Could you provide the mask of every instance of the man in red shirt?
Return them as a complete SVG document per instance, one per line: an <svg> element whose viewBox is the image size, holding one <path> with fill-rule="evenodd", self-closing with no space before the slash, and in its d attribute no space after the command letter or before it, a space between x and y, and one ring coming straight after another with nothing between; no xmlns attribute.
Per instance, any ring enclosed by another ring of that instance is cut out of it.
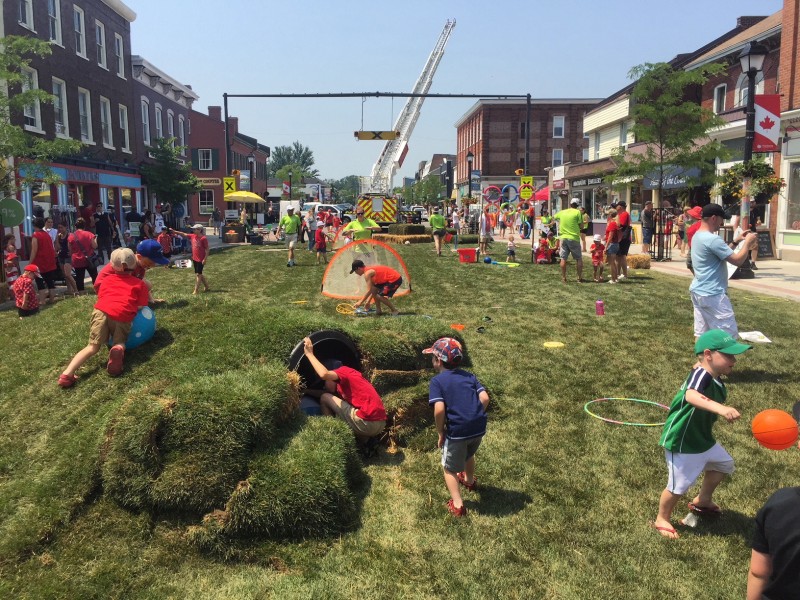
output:
<svg viewBox="0 0 800 600"><path fill-rule="evenodd" d="M42 303L44 299L44 288L46 285L48 303L55 300L54 294L55 282L58 270L53 240L48 233L44 231L45 219L41 217L35 217L33 221L34 232L31 241L31 246L30 263L37 266L41 275L41 279L36 281L40 294L39 302Z"/></svg>
<svg viewBox="0 0 800 600"><path fill-rule="evenodd" d="M131 250L126 248L120 248L112 252L109 265L114 271L105 276L97 293L98 298L91 317L89 339L88 344L76 354L59 378L58 383L62 388L72 387L77 381L76 371L91 357L98 353L111 337L113 346L110 350L107 371L112 377L122 374L124 363L125 345L138 310L148 304L149 290L143 281L132 274L137 266L137 258Z"/></svg>
<svg viewBox="0 0 800 600"><path fill-rule="evenodd" d="M375 301L376 315L382 315L381 303L388 307L394 317L400 314L389 299L393 296L402 284L402 277L397 271L389 267L380 265L371 265L367 268L362 260L354 260L351 265L351 272L364 277L368 289L362 299L353 306L356 308L362 305L368 305L370 300Z"/></svg>
<svg viewBox="0 0 800 600"><path fill-rule="evenodd" d="M198 294L202 282L206 293L210 288L203 272L207 258L209 249L209 244L204 232L205 227L201 224L194 224L192 234L185 234L176 230L169 230L175 235L186 238L190 241L192 249L192 260L194 269L196 276L196 281L193 294Z"/></svg>
<svg viewBox="0 0 800 600"><path fill-rule="evenodd" d="M363 440L380 434L385 428L387 415L381 399L374 387L367 381L359 371L347 366L343 366L329 371L314 354L313 344L307 336L304 340L304 355L324 383L324 390L306 390L306 394L319 397L323 414L338 417L345 421L358 437Z"/></svg>
<svg viewBox="0 0 800 600"><path fill-rule="evenodd" d="M616 203L617 217L617 221L619 226L620 234L618 262L618 279L625 279L628 275L627 257L631 244L631 235L632 231L630 214L626 210L627 205L623 200Z"/></svg>

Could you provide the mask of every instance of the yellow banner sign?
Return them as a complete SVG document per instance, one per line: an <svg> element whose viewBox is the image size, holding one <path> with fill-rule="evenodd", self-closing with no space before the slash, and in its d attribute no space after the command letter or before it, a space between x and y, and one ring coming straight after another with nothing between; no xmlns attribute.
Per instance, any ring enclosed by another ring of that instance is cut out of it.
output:
<svg viewBox="0 0 800 600"><path fill-rule="evenodd" d="M237 191L236 184L236 177L224 177L224 194L232 193Z"/></svg>
<svg viewBox="0 0 800 600"><path fill-rule="evenodd" d="M392 140L396 139L400 136L400 132L396 131L355 131L353 136L360 140Z"/></svg>
<svg viewBox="0 0 800 600"><path fill-rule="evenodd" d="M534 195L533 184L533 176L524 176L520 178L520 184L519 195L521 199L525 200L529 200Z"/></svg>

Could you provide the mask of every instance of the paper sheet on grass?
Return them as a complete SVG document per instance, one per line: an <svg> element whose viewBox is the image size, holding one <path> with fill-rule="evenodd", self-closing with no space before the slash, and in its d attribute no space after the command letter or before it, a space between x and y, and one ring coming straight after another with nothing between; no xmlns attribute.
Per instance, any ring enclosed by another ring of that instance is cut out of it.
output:
<svg viewBox="0 0 800 600"><path fill-rule="evenodd" d="M739 332L740 339L751 342L758 343L771 343L771 340L767 337L760 331L752 331L750 332Z"/></svg>

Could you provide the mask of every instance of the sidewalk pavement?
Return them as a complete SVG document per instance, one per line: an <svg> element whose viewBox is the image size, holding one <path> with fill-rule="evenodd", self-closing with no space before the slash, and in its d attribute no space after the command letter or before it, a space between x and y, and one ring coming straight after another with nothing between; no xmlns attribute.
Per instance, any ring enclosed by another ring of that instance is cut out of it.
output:
<svg viewBox="0 0 800 600"><path fill-rule="evenodd" d="M800 262L794 262L772 259L757 260L757 267L754 279L733 279L729 280L730 287L768 295L780 297L800 302ZM693 275L686 266L685 257L681 257L677 249L673 248L673 260L660 262L651 260L651 270L661 273L691 279ZM515 240L518 247L518 260L524 261L529 258L529 249L532 243L531 239L524 240L515 235ZM504 253L505 240L495 235L494 240L495 254ZM637 254L641 253L642 244L632 244L629 254ZM591 244L590 240L586 239L588 249ZM688 292L689 281L685 283Z"/></svg>

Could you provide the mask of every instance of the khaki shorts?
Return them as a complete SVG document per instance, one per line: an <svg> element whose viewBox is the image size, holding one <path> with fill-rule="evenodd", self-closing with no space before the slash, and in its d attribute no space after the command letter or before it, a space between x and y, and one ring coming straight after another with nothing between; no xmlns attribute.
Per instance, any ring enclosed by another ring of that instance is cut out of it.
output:
<svg viewBox="0 0 800 600"><path fill-rule="evenodd" d="M332 395L336 415L348 424L348 425L357 435L371 437L378 435L384 430L386 424L385 420L377 421L365 421L356 415L357 409L345 401L334 395Z"/></svg>
<svg viewBox="0 0 800 600"><path fill-rule="evenodd" d="M132 322L121 322L111 319L103 312L98 309L94 309L91 318L90 323L89 344L102 346L106 344L111 336L113 345L121 344L125 344L132 327Z"/></svg>
<svg viewBox="0 0 800 600"><path fill-rule="evenodd" d="M298 233L293 233L295 234L286 234L286 243L288 248L290 249L294 249L298 238Z"/></svg>

